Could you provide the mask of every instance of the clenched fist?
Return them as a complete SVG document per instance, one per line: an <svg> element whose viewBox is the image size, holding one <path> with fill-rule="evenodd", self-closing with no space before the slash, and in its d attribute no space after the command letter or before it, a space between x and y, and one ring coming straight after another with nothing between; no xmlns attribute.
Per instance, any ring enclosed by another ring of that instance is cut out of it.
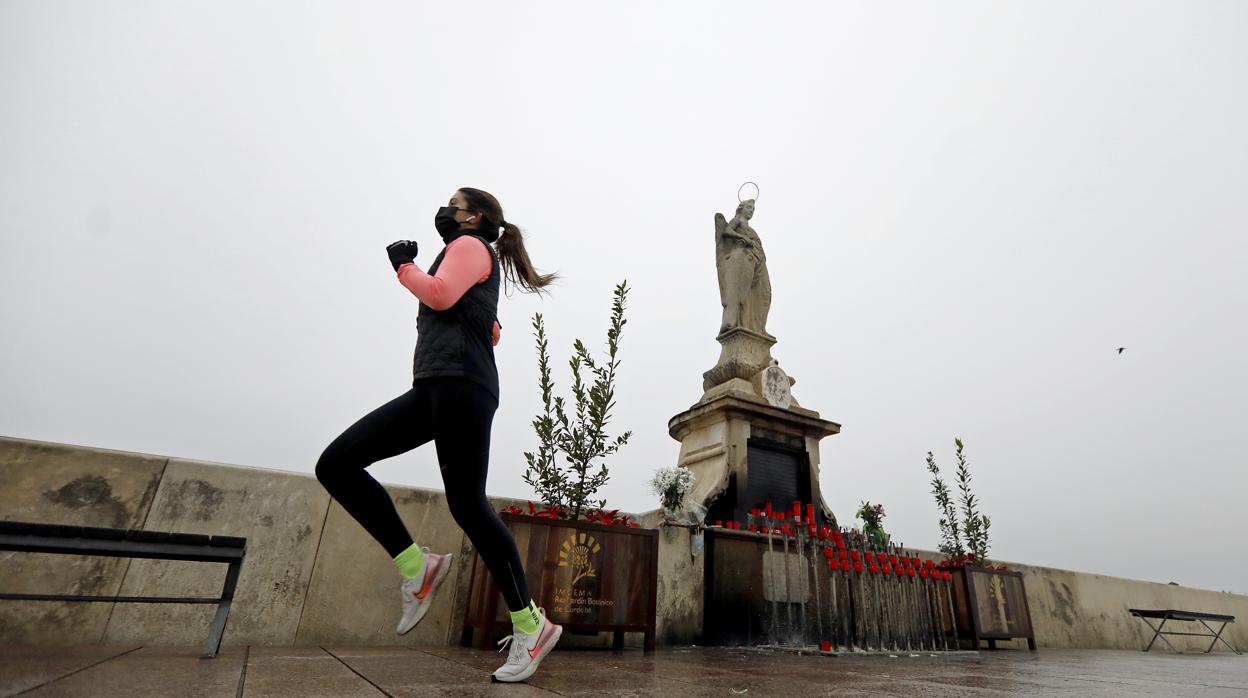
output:
<svg viewBox="0 0 1248 698"><path fill-rule="evenodd" d="M412 262L417 254L418 246L415 241L407 240L400 240L390 244L386 248L389 258L396 273L401 264Z"/></svg>

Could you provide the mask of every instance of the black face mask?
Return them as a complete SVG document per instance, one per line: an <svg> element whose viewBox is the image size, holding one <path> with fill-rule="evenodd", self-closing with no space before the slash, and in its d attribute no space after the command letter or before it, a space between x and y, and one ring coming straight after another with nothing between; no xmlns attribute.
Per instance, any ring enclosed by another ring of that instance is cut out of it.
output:
<svg viewBox="0 0 1248 698"><path fill-rule="evenodd" d="M456 207L446 206L439 208L434 220L435 227L440 234L444 236L448 235L459 229L460 223L454 217L459 209Z"/></svg>

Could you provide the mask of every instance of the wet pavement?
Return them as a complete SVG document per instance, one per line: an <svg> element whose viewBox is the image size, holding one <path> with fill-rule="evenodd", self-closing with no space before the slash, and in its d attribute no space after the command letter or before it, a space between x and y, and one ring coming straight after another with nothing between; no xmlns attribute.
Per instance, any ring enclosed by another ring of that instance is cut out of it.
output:
<svg viewBox="0 0 1248 698"><path fill-rule="evenodd" d="M1197 654L1101 650L1004 650L941 656L820 656L719 648L663 648L648 656L637 650L620 651L568 650L554 652L525 684L491 684L488 674L505 660L505 654L455 647L228 647L217 659L199 659L195 648L96 646L72 647L0 646L0 696L403 696L786 696L903 696L910 698L957 696L1248 696L1248 657L1229 653Z"/></svg>

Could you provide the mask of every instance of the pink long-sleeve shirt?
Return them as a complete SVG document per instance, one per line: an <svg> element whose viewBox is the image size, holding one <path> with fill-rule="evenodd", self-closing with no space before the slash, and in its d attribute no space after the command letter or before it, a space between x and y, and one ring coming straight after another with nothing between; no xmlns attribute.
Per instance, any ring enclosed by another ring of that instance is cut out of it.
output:
<svg viewBox="0 0 1248 698"><path fill-rule="evenodd" d="M397 271L398 281L423 303L435 310L445 310L451 307L473 286L488 279L492 270L492 255L481 240L469 235L464 235L454 240L448 245L441 264L435 275L431 276L422 270L414 263L403 263ZM501 325L495 320L492 330L492 345L498 345L500 338Z"/></svg>

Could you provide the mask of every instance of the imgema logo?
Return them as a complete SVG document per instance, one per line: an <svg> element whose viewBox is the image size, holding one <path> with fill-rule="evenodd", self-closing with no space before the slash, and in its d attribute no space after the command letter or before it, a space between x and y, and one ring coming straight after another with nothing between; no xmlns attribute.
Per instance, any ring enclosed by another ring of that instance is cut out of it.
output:
<svg viewBox="0 0 1248 698"><path fill-rule="evenodd" d="M559 556L558 567L570 567L573 573L572 585L585 578L591 578L596 576L591 556L597 554L601 548L592 535L581 532L574 532L562 545Z"/></svg>

